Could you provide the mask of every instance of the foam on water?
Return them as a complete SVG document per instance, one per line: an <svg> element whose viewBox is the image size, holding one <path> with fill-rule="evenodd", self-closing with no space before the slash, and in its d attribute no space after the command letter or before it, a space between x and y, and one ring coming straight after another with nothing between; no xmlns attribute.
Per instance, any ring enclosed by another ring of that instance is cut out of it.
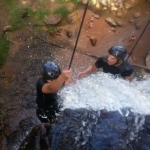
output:
<svg viewBox="0 0 150 150"><path fill-rule="evenodd" d="M120 78L116 78L116 79L109 74L102 73L98 72L80 80L77 80L77 82L68 86L66 86L60 90L58 94L61 96L64 102L62 103L64 104L63 109L68 108L74 109L79 108L85 108L89 109L98 110L105 109L109 111L114 111L119 110L119 111L123 108L130 108L130 110L136 113L143 114L150 114L150 89L149 82L150 84L150 79L148 79L144 81L139 81L133 80L131 83L127 81Z"/></svg>

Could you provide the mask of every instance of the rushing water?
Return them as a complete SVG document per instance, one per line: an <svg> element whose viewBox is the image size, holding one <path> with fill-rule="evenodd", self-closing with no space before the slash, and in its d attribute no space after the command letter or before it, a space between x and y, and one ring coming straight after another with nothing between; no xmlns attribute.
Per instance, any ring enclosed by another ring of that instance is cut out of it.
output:
<svg viewBox="0 0 150 150"><path fill-rule="evenodd" d="M150 78L147 79L142 81L133 80L132 82L129 82L123 79L119 78L115 78L109 74L101 73L99 72L77 81L76 83L62 89L59 93L59 94L62 98L64 100L64 104L63 108L69 108L73 109L80 108L84 108L88 109L97 110L105 109L108 111L114 111L118 110L121 113L120 109L125 108L129 108L132 112L142 114L150 114L150 85L149 87L150 82Z"/></svg>
<svg viewBox="0 0 150 150"><path fill-rule="evenodd" d="M150 150L150 126L150 88L149 84L150 82L150 78L142 81L133 80L132 82L129 82L120 78L115 78L112 75L103 73L96 73L77 81L75 84L72 84L63 88L59 93L63 100L63 105L62 112L58 118L58 120L54 126L52 126L50 135L51 143L51 148L54 150L76 150L74 149L81 150L123 150Z"/></svg>

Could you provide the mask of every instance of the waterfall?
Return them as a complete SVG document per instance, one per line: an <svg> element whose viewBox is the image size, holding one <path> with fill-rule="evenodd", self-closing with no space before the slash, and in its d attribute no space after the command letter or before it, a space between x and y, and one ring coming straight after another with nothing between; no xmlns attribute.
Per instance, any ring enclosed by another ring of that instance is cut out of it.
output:
<svg viewBox="0 0 150 150"><path fill-rule="evenodd" d="M131 82L129 82L123 79L119 78L115 78L112 75L98 72L87 77L77 81L76 83L69 86L64 87L62 90L60 90L59 94L62 98L64 102L62 103L64 104L63 109L68 108L74 109L79 108L84 108L88 109L97 110L105 109L108 111L114 111L118 110L120 112L121 109L127 108L134 112L134 113L143 114L150 114L150 88L149 84L150 82L150 78L147 79L142 81L138 81L135 79Z"/></svg>

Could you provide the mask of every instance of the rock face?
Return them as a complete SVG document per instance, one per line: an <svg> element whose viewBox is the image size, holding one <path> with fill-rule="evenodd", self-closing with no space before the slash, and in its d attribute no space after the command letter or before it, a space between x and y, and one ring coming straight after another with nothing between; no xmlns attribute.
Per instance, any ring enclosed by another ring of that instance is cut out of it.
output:
<svg viewBox="0 0 150 150"><path fill-rule="evenodd" d="M146 65L150 70L150 51L149 51L146 57Z"/></svg>
<svg viewBox="0 0 150 150"><path fill-rule="evenodd" d="M53 25L57 24L61 21L62 17L58 15L49 15L51 16L46 16L44 20L45 23L49 25Z"/></svg>

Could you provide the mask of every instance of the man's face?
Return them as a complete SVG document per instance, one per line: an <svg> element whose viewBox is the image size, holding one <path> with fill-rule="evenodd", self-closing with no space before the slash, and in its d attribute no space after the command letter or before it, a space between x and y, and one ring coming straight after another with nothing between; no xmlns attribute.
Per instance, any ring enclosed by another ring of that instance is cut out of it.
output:
<svg viewBox="0 0 150 150"><path fill-rule="evenodd" d="M115 65L116 64L118 59L115 57L109 54L108 59L107 61L108 65Z"/></svg>

